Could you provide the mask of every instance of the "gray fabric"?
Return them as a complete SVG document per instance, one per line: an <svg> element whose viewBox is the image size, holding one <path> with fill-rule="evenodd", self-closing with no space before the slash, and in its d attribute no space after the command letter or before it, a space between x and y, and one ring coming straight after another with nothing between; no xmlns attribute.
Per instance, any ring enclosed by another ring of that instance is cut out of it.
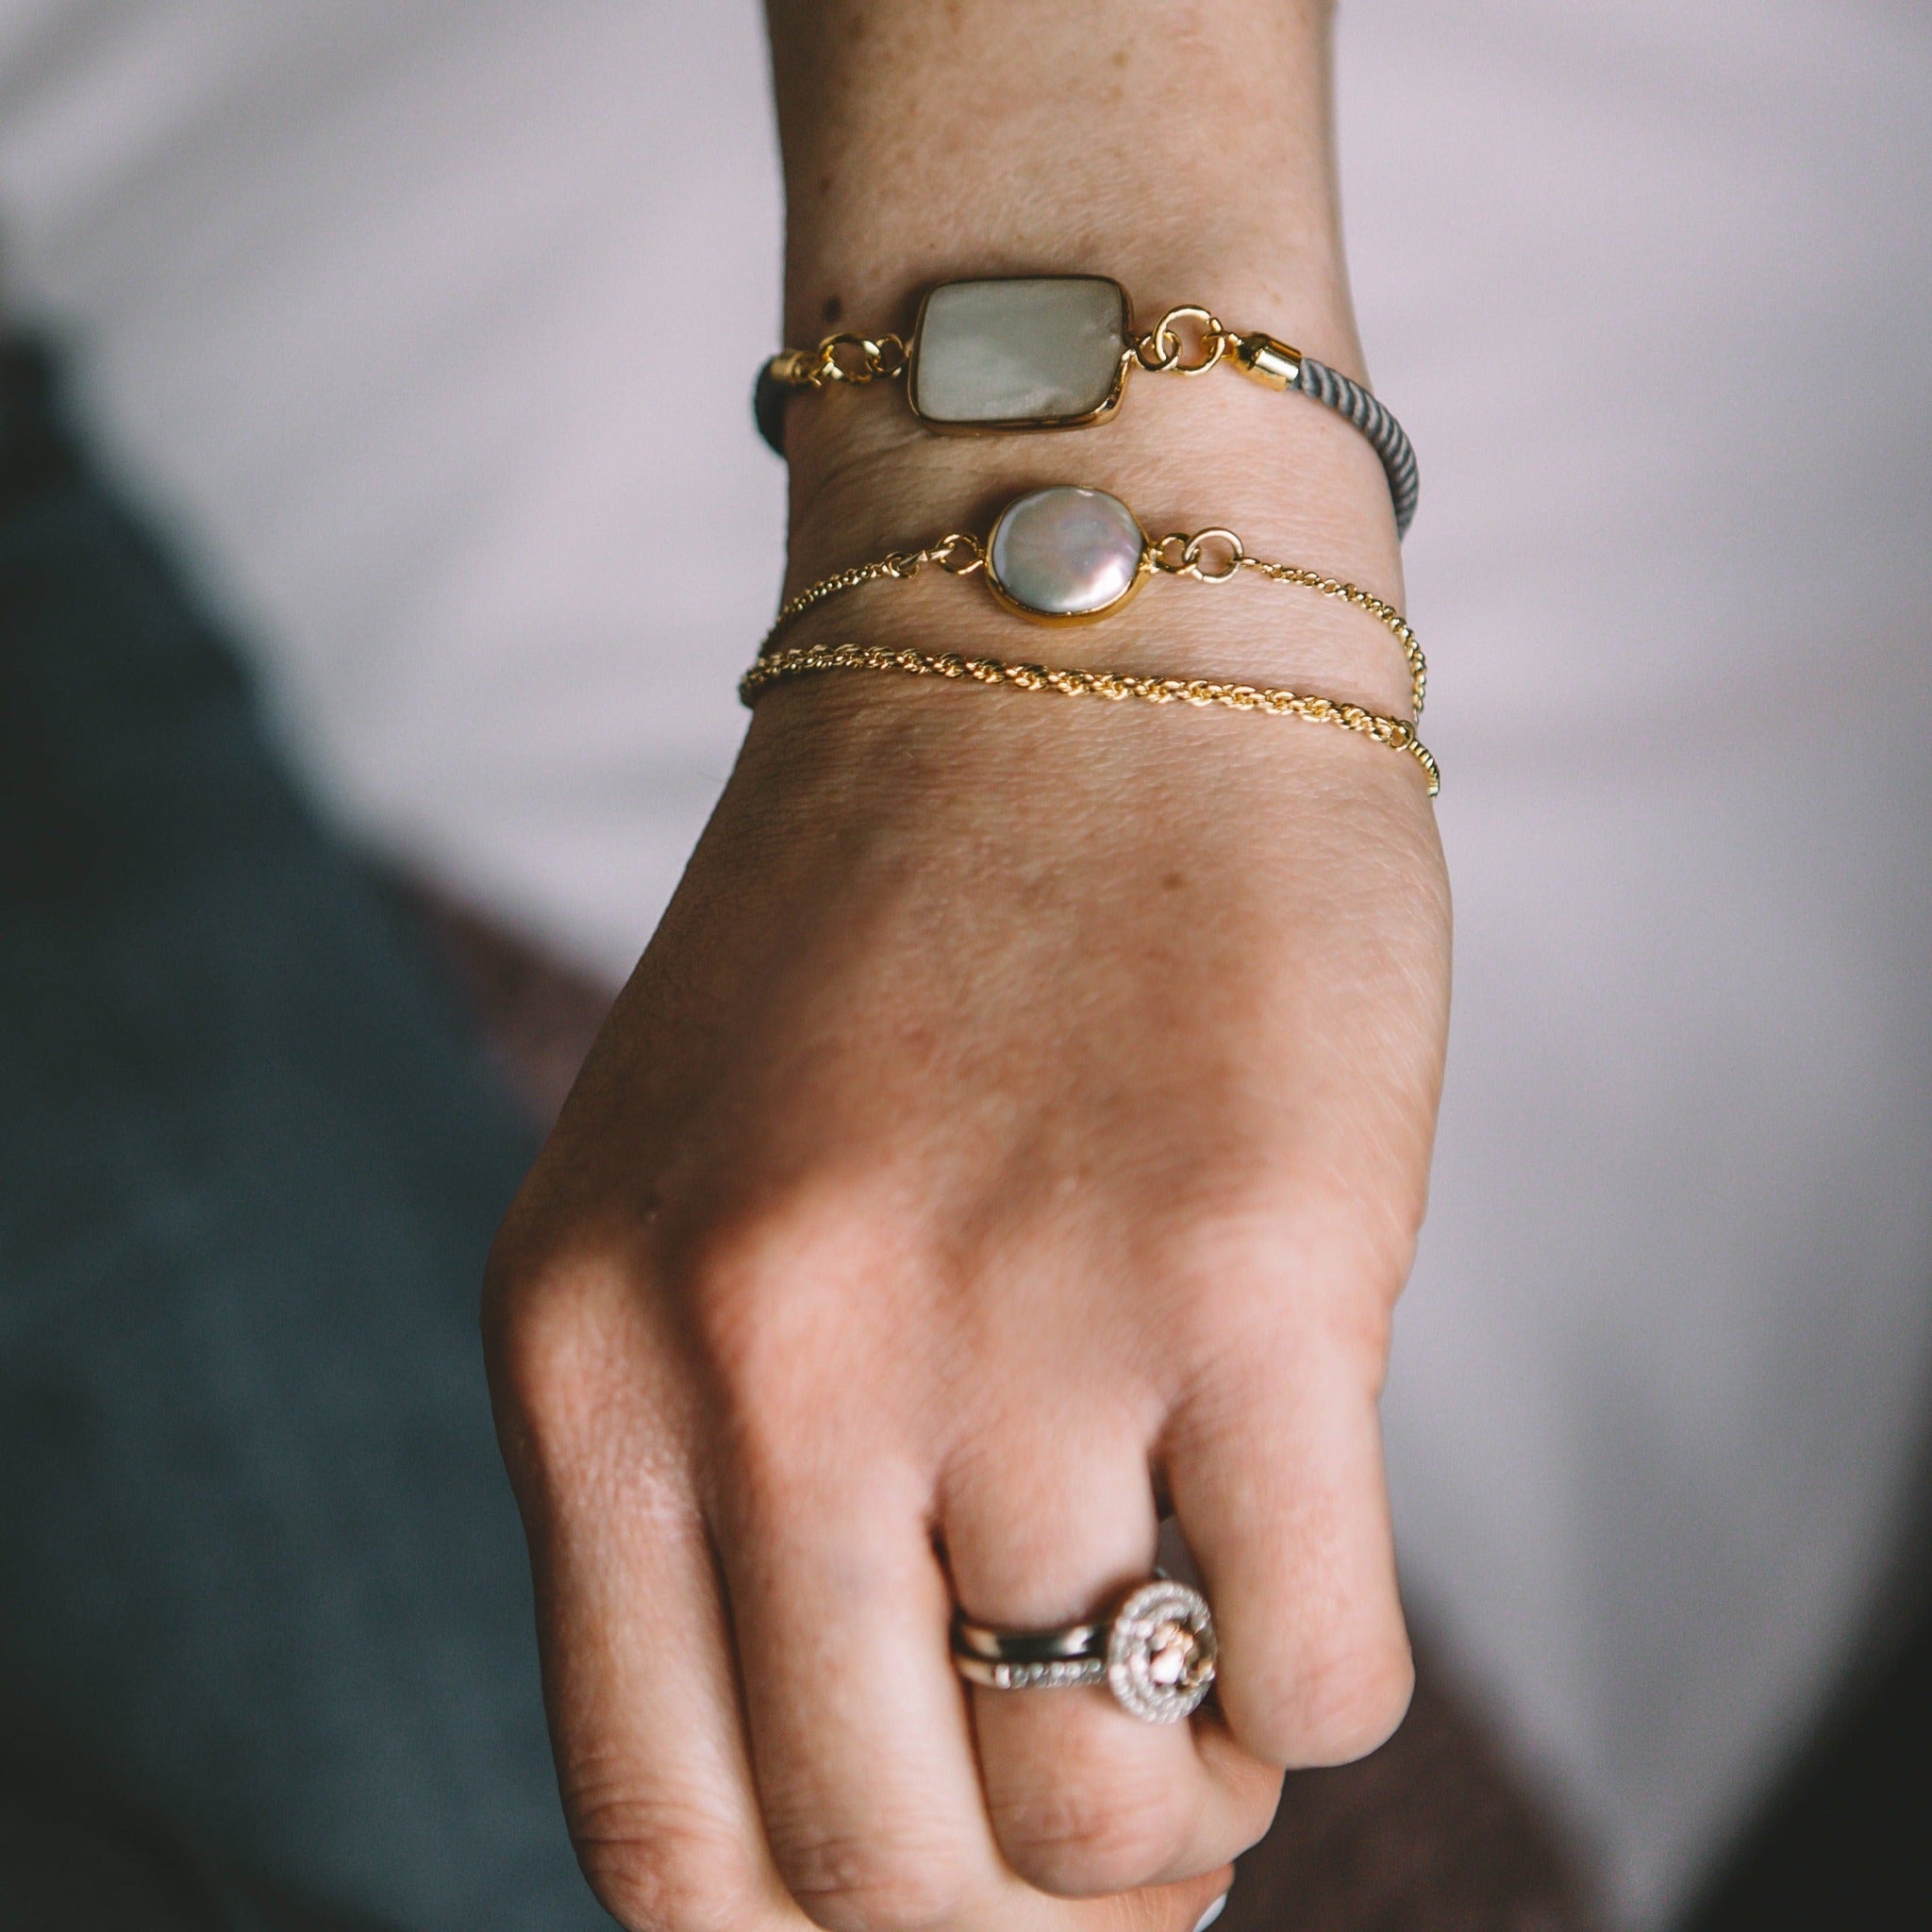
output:
<svg viewBox="0 0 1932 1932"><path fill-rule="evenodd" d="M0 1712L0 1932L394 1932L375 1921L319 1907L188 1846L164 1824L123 1805L9 1708Z"/></svg>
<svg viewBox="0 0 1932 1932"><path fill-rule="evenodd" d="M542 1736L522 1544L491 1438L475 1334L475 1291L491 1229L531 1149L404 932L281 778L235 668L161 561L73 456L50 408L40 360L16 349L0 358L0 1691L164 1830L302 1893L424 1932L557 1932L606 1923L574 1869Z"/></svg>

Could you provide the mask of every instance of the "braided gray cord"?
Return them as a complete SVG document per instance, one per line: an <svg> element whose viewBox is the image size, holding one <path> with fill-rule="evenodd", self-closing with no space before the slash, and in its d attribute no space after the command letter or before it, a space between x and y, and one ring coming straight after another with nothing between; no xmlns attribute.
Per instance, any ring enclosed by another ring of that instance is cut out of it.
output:
<svg viewBox="0 0 1932 1932"><path fill-rule="evenodd" d="M1391 494L1398 535L1405 537L1415 513L1419 492L1417 463L1410 441L1392 414L1364 387L1317 360L1303 357L1294 388L1346 418L1372 444L1384 466Z"/></svg>

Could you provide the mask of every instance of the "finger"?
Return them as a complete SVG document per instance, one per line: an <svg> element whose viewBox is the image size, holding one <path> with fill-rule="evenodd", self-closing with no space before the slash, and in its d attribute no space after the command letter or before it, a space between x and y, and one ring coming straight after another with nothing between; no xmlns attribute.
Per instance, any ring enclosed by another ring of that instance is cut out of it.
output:
<svg viewBox="0 0 1932 1932"><path fill-rule="evenodd" d="M728 1501L720 1527L765 1828L779 1872L808 1916L836 1932L993 1924L1016 1884L999 1861L986 1826L961 1696L947 1657L949 1600L925 1522L925 1487L901 1463L856 1449L811 1468L741 1446L723 1486Z"/></svg>
<svg viewBox="0 0 1932 1932"><path fill-rule="evenodd" d="M1135 1890L1106 1899L1065 1902L1059 1907L1067 1932L1205 1932L1223 1913L1236 1874L1231 1866L1165 1886Z"/></svg>
<svg viewBox="0 0 1932 1932"><path fill-rule="evenodd" d="M1219 1631L1218 1700L1235 1738L1259 1759L1289 1767L1338 1764L1363 1756L1387 1739L1403 1718L1413 1684L1413 1668L1398 1593L1378 1419L1380 1352L1324 1334L1302 1333L1241 1351L1193 1390L1171 1424L1165 1470L1182 1531L1201 1572Z"/></svg>
<svg viewBox="0 0 1932 1932"><path fill-rule="evenodd" d="M1063 1901L1030 1887L1003 1858L987 1818L963 1691L950 1659L951 1593L928 1530L930 1488L897 1457L854 1442L798 1453L808 1434L764 1407L756 1430L741 1429L721 1487L720 1533L766 1834L778 1868L805 1913L830 1932L1076 1932L1076 1928L1147 1925L1185 1932L1214 1894L1197 1880L1124 1899ZM764 1449L746 1447L750 1433L765 1436Z"/></svg>
<svg viewBox="0 0 1932 1932"><path fill-rule="evenodd" d="M1007 1690L974 1688L975 1724L989 1814L1011 1867L1046 1891L1091 1897L1191 1876L1221 1868L1265 1834L1279 1792L1279 1772L1246 1756L1213 1717L1158 1726L1133 1717L1102 1687ZM1083 1417L1042 1390L1041 1399L987 1434L991 1447L949 1478L941 1519L960 1607L974 1621L1014 1629L1049 1627L1093 1618L1151 1575L1158 1526L1143 1438L1121 1427L1117 1414Z"/></svg>
<svg viewBox="0 0 1932 1932"><path fill-rule="evenodd" d="M734 1670L708 1538L691 1488L679 1391L665 1386L669 1353L644 1333L629 1285L609 1268L588 1264L551 1270L542 1282L525 1286L491 1324L491 1375L506 1453L531 1543L545 1689L566 1818L588 1880L606 1907L633 1932L810 1932L768 1855L743 1742Z"/></svg>

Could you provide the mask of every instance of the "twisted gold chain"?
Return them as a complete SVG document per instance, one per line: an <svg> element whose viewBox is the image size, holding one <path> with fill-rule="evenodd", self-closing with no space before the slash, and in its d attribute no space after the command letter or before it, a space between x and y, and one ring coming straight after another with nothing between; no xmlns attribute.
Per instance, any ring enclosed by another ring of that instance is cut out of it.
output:
<svg viewBox="0 0 1932 1932"><path fill-rule="evenodd" d="M1354 732L1414 758L1425 774L1429 797L1438 795L1441 781L1438 764L1409 722L1372 712L1361 707L1288 691L1201 679L1145 676L1085 669L1056 669L1035 664L900 648L842 643L763 651L740 681L740 695L748 707L771 685L796 676L839 670L890 672L1107 699L1117 702L1132 699L1158 705L1177 703L1292 717Z"/></svg>
<svg viewBox="0 0 1932 1932"><path fill-rule="evenodd" d="M1158 573L1210 584L1229 582L1244 568L1274 581L1311 590L1366 611L1388 629L1403 650L1410 676L1413 718L1421 719L1427 689L1427 663L1414 630L1393 606L1353 583L1303 567L1263 560L1249 555L1236 533L1217 527L1191 534L1172 532L1148 545L1147 567ZM884 579L908 580L930 563L961 577L986 569L985 545L970 533L951 532L932 545L916 552L894 552L880 559L847 568L803 589L783 603L760 650L761 658L791 624L817 606L865 584Z"/></svg>

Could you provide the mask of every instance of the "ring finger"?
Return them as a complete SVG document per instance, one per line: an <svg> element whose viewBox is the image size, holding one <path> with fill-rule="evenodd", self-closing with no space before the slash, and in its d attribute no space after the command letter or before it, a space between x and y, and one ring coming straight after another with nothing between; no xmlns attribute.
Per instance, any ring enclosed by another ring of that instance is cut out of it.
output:
<svg viewBox="0 0 1932 1932"><path fill-rule="evenodd" d="M1174 1724L1149 1724L1128 1714L1103 1687L1008 1690L974 1688L975 1721L988 1810L1007 1862L1035 1885L1064 1896L1098 1895L1190 1877L1223 1866L1264 1835L1279 1793L1280 1773L1243 1753L1211 1713ZM1082 1621L1105 1610L1153 1572L1158 1526L1144 1444L1106 1423L1084 1427L1068 1413L1063 1392L1058 1403L1036 1407L1032 1420L988 1432L999 1448L954 1473L943 1501L944 1534L960 1610L974 1622L1010 1629L1042 1628Z"/></svg>
<svg viewBox="0 0 1932 1932"><path fill-rule="evenodd" d="M892 1456L854 1449L815 1466L831 1473L823 1481L807 1467L735 1475L720 1529L765 1831L780 1873L806 1913L829 1932L1079 1932L1134 1925L1185 1932L1215 1894L1218 1876L1120 1898L1067 1901L1036 1890L1005 1861L989 1827L961 1692L948 1657L949 1593L926 1527L929 1492Z"/></svg>

